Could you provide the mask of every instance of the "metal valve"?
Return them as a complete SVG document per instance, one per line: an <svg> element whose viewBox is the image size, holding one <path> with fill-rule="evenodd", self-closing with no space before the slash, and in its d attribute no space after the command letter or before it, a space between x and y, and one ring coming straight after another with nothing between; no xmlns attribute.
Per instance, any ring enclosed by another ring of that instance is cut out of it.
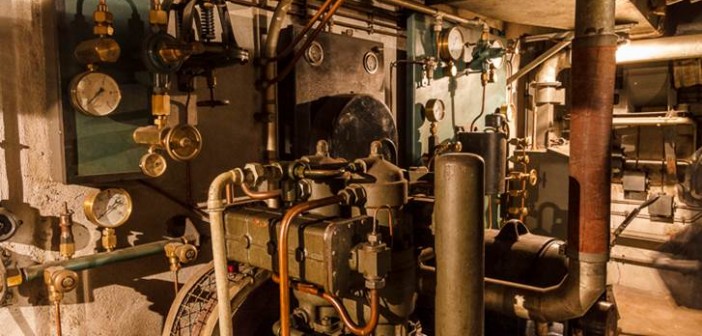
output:
<svg viewBox="0 0 702 336"><path fill-rule="evenodd" d="M178 272L181 268L182 264L188 263L196 259L198 254L197 248L192 244L177 242L172 242L165 245L164 248L165 254L168 259L170 271L174 273L174 287L176 295L178 291Z"/></svg>
<svg viewBox="0 0 702 336"><path fill-rule="evenodd" d="M64 294L71 291L77 287L78 281L78 274L75 272L59 266L56 266L45 269L44 274L44 281L49 293L49 300L55 307L55 314L56 332L59 336L62 334L61 325L60 304L64 297Z"/></svg>
<svg viewBox="0 0 702 336"><path fill-rule="evenodd" d="M140 159L140 167L145 175L152 177L156 177L160 176L165 172L167 165L164 157L156 151L161 150L165 150L168 155L175 161L186 161L194 159L200 152L202 148L202 137L199 131L193 126L185 124L181 124L171 128L163 126L152 125L137 128L133 134L133 138L136 143L149 146L149 151Z"/></svg>
<svg viewBox="0 0 702 336"><path fill-rule="evenodd" d="M72 218L73 212L69 210L66 202L64 202L64 212L60 216L59 226L61 231L60 236L59 252L61 257L66 259L70 259L74 255L75 251L75 246L73 234L72 229L73 223Z"/></svg>

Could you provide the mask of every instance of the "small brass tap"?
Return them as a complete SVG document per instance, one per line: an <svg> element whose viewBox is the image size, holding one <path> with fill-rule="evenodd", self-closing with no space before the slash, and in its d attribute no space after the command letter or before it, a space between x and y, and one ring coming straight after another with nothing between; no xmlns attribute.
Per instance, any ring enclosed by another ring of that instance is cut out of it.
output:
<svg viewBox="0 0 702 336"><path fill-rule="evenodd" d="M72 220L73 211L69 210L66 202L64 202L64 212L60 216L59 226L61 231L60 236L60 241L59 250L61 258L68 259L72 258L75 252L75 247L74 238L72 230L73 221Z"/></svg>
<svg viewBox="0 0 702 336"><path fill-rule="evenodd" d="M164 251L167 258L168 258L170 271L174 273L174 284L175 294L178 294L178 271L181 269L182 265L190 262L196 259L198 254L197 248L192 244L177 242L172 242L164 245Z"/></svg>

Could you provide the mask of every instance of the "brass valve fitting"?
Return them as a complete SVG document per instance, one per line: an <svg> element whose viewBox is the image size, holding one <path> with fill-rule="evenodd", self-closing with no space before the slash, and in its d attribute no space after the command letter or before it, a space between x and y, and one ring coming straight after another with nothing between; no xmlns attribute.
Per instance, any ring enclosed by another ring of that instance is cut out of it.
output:
<svg viewBox="0 0 702 336"><path fill-rule="evenodd" d="M188 263L196 259L198 254L197 248L191 244L187 244L178 242L173 242L165 245L164 250L165 254L169 261L170 270L174 272L178 271L181 267L182 264Z"/></svg>
<svg viewBox="0 0 702 336"><path fill-rule="evenodd" d="M45 269L44 274L44 281L49 293L49 300L53 303L60 303L64 297L64 293L70 292L77 287L78 279L78 274L75 272L59 266L55 266Z"/></svg>
<svg viewBox="0 0 702 336"><path fill-rule="evenodd" d="M74 239L72 231L72 227L73 223L72 218L73 212L68 209L67 203L64 203L64 213L60 214L60 218L59 225L61 233L60 234L60 239L59 250L61 258L70 259L74 255L75 251L75 246Z"/></svg>
<svg viewBox="0 0 702 336"><path fill-rule="evenodd" d="M100 36L112 36L114 33L114 29L112 25L113 21L113 14L109 10L107 6L103 1L97 7L96 11L93 13L93 17L95 25L93 29L93 34Z"/></svg>
<svg viewBox="0 0 702 336"><path fill-rule="evenodd" d="M103 248L108 252L112 251L116 248L117 244L117 237L115 231L115 229L111 228L104 228L102 232L102 238L101 240Z"/></svg>
<svg viewBox="0 0 702 336"><path fill-rule="evenodd" d="M378 233L370 233L368 236L368 241L357 246L354 252L355 258L351 257L352 269L356 270L364 276L366 289L380 289L385 287L385 278L391 267L391 251L389 247L381 241L382 236Z"/></svg>

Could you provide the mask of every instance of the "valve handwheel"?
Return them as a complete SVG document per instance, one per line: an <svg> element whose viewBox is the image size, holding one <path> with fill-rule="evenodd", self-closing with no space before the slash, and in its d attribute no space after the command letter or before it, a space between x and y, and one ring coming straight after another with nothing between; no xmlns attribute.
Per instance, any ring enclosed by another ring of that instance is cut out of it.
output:
<svg viewBox="0 0 702 336"><path fill-rule="evenodd" d="M187 161L196 157L200 152L202 148L202 137L199 131L194 126L183 124L171 128L167 133L163 142L166 148L168 155L173 159L177 161Z"/></svg>

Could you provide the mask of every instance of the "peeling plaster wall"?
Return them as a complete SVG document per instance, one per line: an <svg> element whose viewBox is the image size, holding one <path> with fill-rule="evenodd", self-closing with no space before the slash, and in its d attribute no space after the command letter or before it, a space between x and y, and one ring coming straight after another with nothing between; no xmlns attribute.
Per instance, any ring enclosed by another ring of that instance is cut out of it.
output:
<svg viewBox="0 0 702 336"><path fill-rule="evenodd" d="M0 200L3 207L16 214L23 222L14 237L0 246L10 251L19 267L58 259L58 216L62 211L64 201L73 210L77 255L89 255L99 250L100 231L85 219L82 210L83 198L94 188L63 184L52 179L52 168L61 156L57 121L60 115L57 77L54 0L1 0L0 6ZM163 322L173 299L172 280L165 257L159 255L79 273L79 288L66 296L62 309L63 335L160 335ZM191 183L193 200L203 203L210 180L221 171L262 159L264 126L254 120L254 113L260 111L261 99L253 84L259 73L251 63L217 71L219 83L216 95L233 103L228 107L200 110L197 119L205 142L201 155L190 164L193 175ZM120 247L141 244L162 239L166 232L165 222L175 215L187 216L195 220L202 233L207 234L207 225L194 215L151 189L137 182L127 182L117 185L129 190L135 205L131 219L118 230ZM11 306L0 308L0 335L54 335L54 320L42 281L38 280L22 286L14 293ZM229 6L237 39L241 46L254 52L261 44L256 33L266 30L270 17L270 12L238 6ZM170 161L167 175L150 181L180 200L186 200L185 165ZM395 57L397 39L356 31L353 36L382 41L385 45L385 68ZM197 265L184 268L180 275L181 283L212 257L206 238ZM337 33L346 30L336 25L332 30ZM207 87L201 81L198 87Z"/></svg>

